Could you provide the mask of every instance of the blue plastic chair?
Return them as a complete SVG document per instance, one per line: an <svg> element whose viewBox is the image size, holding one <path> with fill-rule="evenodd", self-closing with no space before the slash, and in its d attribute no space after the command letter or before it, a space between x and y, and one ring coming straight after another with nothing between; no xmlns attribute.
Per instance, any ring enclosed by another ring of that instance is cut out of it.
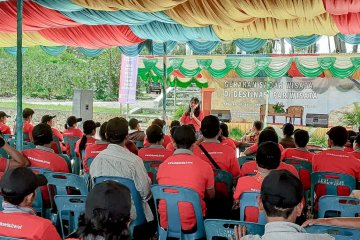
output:
<svg viewBox="0 0 360 240"><path fill-rule="evenodd" d="M46 217L46 210L44 207L42 196L42 194L40 188L37 188L35 198L32 207L37 213L38 214L43 217ZM45 173L52 172L51 170L47 169L33 167L29 167L31 170L37 174L42 174L44 175Z"/></svg>
<svg viewBox="0 0 360 240"><path fill-rule="evenodd" d="M21 150L32 149L36 147L34 143L30 142L23 141L23 149ZM16 148L16 139L14 138L10 138L8 142L11 147Z"/></svg>
<svg viewBox="0 0 360 240"><path fill-rule="evenodd" d="M76 156L75 147L76 143L80 138L73 136L64 136L64 142L65 144L69 144L70 150L70 157L72 158L76 158Z"/></svg>
<svg viewBox="0 0 360 240"><path fill-rule="evenodd" d="M238 158L239 166L241 166L247 162L253 161L255 160L255 156L254 155L251 155L247 156L243 156Z"/></svg>
<svg viewBox="0 0 360 240"><path fill-rule="evenodd" d="M0 158L3 158L8 159L9 157L9 156L5 150L1 148L0 149Z"/></svg>
<svg viewBox="0 0 360 240"><path fill-rule="evenodd" d="M136 219L130 223L130 232L133 233L134 227L141 225L148 223L147 222L142 204L142 199L137 189L136 188L133 180L126 178L110 176L100 176L94 178L94 184L96 184L109 180L117 182L122 184L128 187L131 193L132 199L133 202L135 207L136 213Z"/></svg>
<svg viewBox="0 0 360 240"><path fill-rule="evenodd" d="M54 135L53 136L53 141L55 144L58 151L58 154L61 154L62 152L62 150L59 138Z"/></svg>
<svg viewBox="0 0 360 240"><path fill-rule="evenodd" d="M59 156L63 158L66 162L70 173L71 171L72 173L72 165L71 160L68 155L64 154L58 154Z"/></svg>
<svg viewBox="0 0 360 240"><path fill-rule="evenodd" d="M32 167L28 167L34 171L32 172L35 172L37 174L44 174L49 172L53 172L51 170L43 168Z"/></svg>
<svg viewBox="0 0 360 240"><path fill-rule="evenodd" d="M356 182L355 178L349 175L345 174L330 172L313 172L311 175L311 200L312 212L314 212L315 200L315 189L317 185L322 184L326 185L326 190L325 195L337 195L337 187L340 186L344 186L349 188L350 192L356 188Z"/></svg>
<svg viewBox="0 0 360 240"><path fill-rule="evenodd" d="M322 196L319 200L319 207L318 218L322 218L326 217L327 211L340 213L340 216L336 216L339 217L357 217L357 213L358 214L360 215L360 200L355 198L344 196Z"/></svg>
<svg viewBox="0 0 360 240"><path fill-rule="evenodd" d="M85 212L85 208L86 196L82 195L56 195L54 200L58 211L59 220L60 220L61 231L63 238L75 231L77 229L78 225L79 216L83 213ZM67 234L65 235L64 219L68 221L67 226Z"/></svg>
<svg viewBox="0 0 360 240"><path fill-rule="evenodd" d="M21 240L24 238L14 238L2 236L0 236L0 240Z"/></svg>
<svg viewBox="0 0 360 240"><path fill-rule="evenodd" d="M88 191L88 189L85 181L81 176L69 173L53 172L47 172L44 174L48 181L48 186L52 184L55 188L55 195L69 195L68 192L67 188L71 187L79 190L81 195L87 195Z"/></svg>
<svg viewBox="0 0 360 240"><path fill-rule="evenodd" d="M159 166L163 161L144 161L144 165L149 176L151 178L152 184L157 184L157 174Z"/></svg>
<svg viewBox="0 0 360 240"><path fill-rule="evenodd" d="M226 237L224 238L230 239L231 236L234 237L234 226L240 225L242 226L246 226L246 234L249 235L258 235L262 236L264 234L265 226L261 224L247 222L241 221L226 220L216 219L208 219L204 222L207 239L207 240L211 240L215 237Z"/></svg>
<svg viewBox="0 0 360 240"><path fill-rule="evenodd" d="M216 188L216 192L224 190L222 188L220 189L218 187L219 184L223 184L226 185L226 193L224 193L226 197L232 196L233 188L233 178L231 174L229 172L218 169L214 169L215 182Z"/></svg>
<svg viewBox="0 0 360 240"><path fill-rule="evenodd" d="M313 225L305 228L306 232L310 233L323 234L328 234L332 236L337 240L358 240L360 237L360 229L350 228L339 227L326 225Z"/></svg>
<svg viewBox="0 0 360 240"><path fill-rule="evenodd" d="M6 142L10 141L8 140L14 137L12 136L14 135L9 134L3 134L3 137Z"/></svg>
<svg viewBox="0 0 360 240"><path fill-rule="evenodd" d="M245 209L248 207L254 207L259 208L258 201L259 195L260 197L260 192L243 192L240 197L240 221L245 221ZM261 213L259 210L258 221L257 223L261 224L265 224L267 223L266 219L266 215L265 212L262 211Z"/></svg>
<svg viewBox="0 0 360 240"><path fill-rule="evenodd" d="M197 192L191 189L187 188L173 186L169 186L153 185L151 188L153 195L156 207L158 224L158 228L159 240L165 240L169 237L179 238L185 240L191 240L205 238L206 236L203 220L202 209L199 196ZM197 228L195 232L191 233L184 233L181 228L181 224L180 215L178 207L179 202L187 202L192 204L194 211L196 219L196 223ZM160 226L160 222L158 210L158 205L160 200L165 200L166 204L167 213L168 219L168 226L166 230ZM166 190L170 190L172 192L167 192Z"/></svg>
<svg viewBox="0 0 360 240"><path fill-rule="evenodd" d="M0 195L0 211L4 210L3 209L2 207L2 203L4 200L3 196Z"/></svg>
<svg viewBox="0 0 360 240"><path fill-rule="evenodd" d="M135 144L138 149L144 148L144 146L143 141L134 141Z"/></svg>
<svg viewBox="0 0 360 240"><path fill-rule="evenodd" d="M87 158L86 164L87 163L89 170L90 168L90 167L94 159L95 158Z"/></svg>

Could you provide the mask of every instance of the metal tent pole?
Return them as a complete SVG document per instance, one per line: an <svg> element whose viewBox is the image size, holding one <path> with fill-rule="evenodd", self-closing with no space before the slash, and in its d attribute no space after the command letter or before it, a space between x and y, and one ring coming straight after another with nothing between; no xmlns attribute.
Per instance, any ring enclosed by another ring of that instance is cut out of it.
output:
<svg viewBox="0 0 360 240"><path fill-rule="evenodd" d="M22 31L23 9L23 0L17 0L17 107L16 130L16 146L18 150L22 150L23 148L23 127L22 106L22 82L23 78L22 71L23 66L22 63Z"/></svg>
<svg viewBox="0 0 360 240"><path fill-rule="evenodd" d="M163 81L162 85L163 101L163 120L167 121L166 120L166 114L167 116L166 109L166 101L167 103L166 96L166 83L167 75L166 54L166 44L164 41L163 46L164 51L163 60Z"/></svg>
<svg viewBox="0 0 360 240"><path fill-rule="evenodd" d="M266 84L266 102L265 109L264 122L264 126L267 127L268 119L269 102L270 94L271 85L270 82L269 77L267 77Z"/></svg>

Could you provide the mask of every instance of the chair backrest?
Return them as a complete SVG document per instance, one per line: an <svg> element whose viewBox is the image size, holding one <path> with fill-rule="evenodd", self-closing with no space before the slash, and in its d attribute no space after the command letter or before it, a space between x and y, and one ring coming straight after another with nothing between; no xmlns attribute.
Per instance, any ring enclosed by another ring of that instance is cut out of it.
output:
<svg viewBox="0 0 360 240"><path fill-rule="evenodd" d="M62 148L61 147L59 138L54 135L53 136L53 141L55 144L58 151L57 153L61 153L62 152Z"/></svg>
<svg viewBox="0 0 360 240"><path fill-rule="evenodd" d="M324 195L337 195L338 191L337 190L339 186L342 186L348 188L350 192L356 188L356 182L355 178L349 175L345 174L330 172L313 172L311 175L311 200L312 210L314 210L315 193L315 189L317 185L325 185L326 190ZM318 198L322 196L317 195L317 199Z"/></svg>
<svg viewBox="0 0 360 240"><path fill-rule="evenodd" d="M259 196L260 198L260 192L243 192L240 197L240 221L245 221L245 212L247 207L259 208L258 201ZM262 224L266 224L266 216L265 212L260 212L259 210L258 215L258 222L256 223Z"/></svg>
<svg viewBox="0 0 360 240"><path fill-rule="evenodd" d="M157 184L157 174L159 165L164 161L144 161L144 165L149 176L152 181L153 184Z"/></svg>
<svg viewBox="0 0 360 240"><path fill-rule="evenodd" d="M360 229L350 228L339 227L326 225L320 225L316 224L305 228L306 232L310 233L323 234L329 234L334 237L335 237L336 240L340 240L359 239L360 233Z"/></svg>
<svg viewBox="0 0 360 240"><path fill-rule="evenodd" d="M191 189L187 188L173 186L169 186L153 185L151 188L153 195L156 207L158 223L158 232L160 240L169 238L170 237L178 238L187 240L198 239L206 237L203 221L202 209L199 196L197 192ZM191 233L184 233L181 228L181 223L179 210L178 205L180 202L184 202L191 203L193 207L196 219L196 224L197 228L195 232ZM165 200L166 204L168 224L167 229L165 229L160 226L160 222L158 210L158 205L160 200Z"/></svg>
<svg viewBox="0 0 360 240"><path fill-rule="evenodd" d="M3 196L0 195L0 211L4 210L3 209L2 207L2 203L4 200Z"/></svg>
<svg viewBox="0 0 360 240"><path fill-rule="evenodd" d="M133 180L126 178L110 176L100 176L94 178L94 184L96 184L109 180L113 181L118 182L128 187L131 193L132 199L133 202L135 207L136 213L136 219L131 223L130 227L131 231L132 231L134 227L146 223L146 220L143 207L142 204L142 199L139 192L138 192L136 188Z"/></svg>
<svg viewBox="0 0 360 240"><path fill-rule="evenodd" d="M144 146L143 141L134 141L135 144L138 149L144 148Z"/></svg>
<svg viewBox="0 0 360 240"><path fill-rule="evenodd" d="M72 172L72 167L71 160L69 156L65 154L58 154L60 157L64 159L67 164L69 171L70 172Z"/></svg>
<svg viewBox="0 0 360 240"><path fill-rule="evenodd" d="M220 192L226 197L232 196L233 188L233 178L231 174L229 172L218 169L214 169L215 183L215 187L217 195Z"/></svg>
<svg viewBox="0 0 360 240"><path fill-rule="evenodd" d="M90 169L90 167L94 159L95 158L87 158L86 163L87 164L89 169Z"/></svg>
<svg viewBox="0 0 360 240"><path fill-rule="evenodd" d="M64 238L71 233L77 229L78 225L79 216L83 213L85 212L85 208L86 196L84 195L56 195L54 200L57 207L58 212L60 220L61 229L62 235ZM67 232L65 232L64 225L64 220L67 220Z"/></svg>
<svg viewBox="0 0 360 240"><path fill-rule="evenodd" d="M266 105L267 104L264 104L260 105L260 115L265 115ZM268 113L274 113L275 111L273 107L275 105L271 104L268 104Z"/></svg>
<svg viewBox="0 0 360 240"><path fill-rule="evenodd" d="M287 113L293 115L293 117L301 117L303 116L304 108L303 106L289 106L287 109Z"/></svg>
<svg viewBox="0 0 360 240"><path fill-rule="evenodd" d="M14 135L9 134L3 134L3 137L6 142L10 141L8 140L14 137L12 136Z"/></svg>
<svg viewBox="0 0 360 240"><path fill-rule="evenodd" d="M6 151L2 148L0 148L0 156L1 158L5 158L8 159L9 157L9 156Z"/></svg>
<svg viewBox="0 0 360 240"><path fill-rule="evenodd" d="M80 139L79 137L71 136L64 136L64 142L65 144L69 144L70 150L70 156L73 158L77 157L76 156L75 150L75 146L76 142Z"/></svg>
<svg viewBox="0 0 360 240"><path fill-rule="evenodd" d="M355 198L344 196L322 196L319 200L319 208L318 217L321 218L327 217L327 213L330 212L335 212L336 215L340 215L336 217L355 217L360 216L360 200Z"/></svg>
<svg viewBox="0 0 360 240"><path fill-rule="evenodd" d="M255 160L255 156L254 155L251 155L247 156L242 156L238 158L239 166L241 166L247 162L253 161Z"/></svg>
<svg viewBox="0 0 360 240"><path fill-rule="evenodd" d="M34 143L30 142L28 142L24 141L23 144L23 150L30 149L34 149L36 147Z"/></svg>
<svg viewBox="0 0 360 240"><path fill-rule="evenodd" d="M55 195L69 195L69 188L73 188L78 189L81 195L87 195L88 191L88 189L85 180L81 176L69 173L51 172L47 172L44 174L48 181L48 185L53 185L55 188Z"/></svg>
<svg viewBox="0 0 360 240"><path fill-rule="evenodd" d="M304 190L308 190L310 187L308 184L309 184L311 176L312 170L312 164L309 162L305 160L297 159L284 159L284 162L291 165L295 167L299 175L300 179L304 186ZM306 187L304 183L306 183L307 186Z"/></svg>
<svg viewBox="0 0 360 240"><path fill-rule="evenodd" d="M262 236L264 234L264 230L265 226L261 224L247 222L241 221L226 220L216 219L208 219L204 221L204 222L207 239L208 240L213 240L214 237L224 237L228 239L229 239L235 235L234 232L234 226L239 226L237 225L246 226L246 234L249 235L258 235Z"/></svg>

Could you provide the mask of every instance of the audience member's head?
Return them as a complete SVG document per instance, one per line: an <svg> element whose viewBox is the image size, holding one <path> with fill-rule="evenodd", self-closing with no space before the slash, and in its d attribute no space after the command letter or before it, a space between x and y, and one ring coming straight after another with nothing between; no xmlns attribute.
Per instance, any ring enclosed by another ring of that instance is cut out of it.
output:
<svg viewBox="0 0 360 240"><path fill-rule="evenodd" d="M271 126L268 126L263 129L264 130L271 130L275 132L276 132L275 128Z"/></svg>
<svg viewBox="0 0 360 240"><path fill-rule="evenodd" d="M6 112L0 111L0 123L6 124L7 120L7 118L11 117L5 113Z"/></svg>
<svg viewBox="0 0 360 240"><path fill-rule="evenodd" d="M167 123L163 120L159 119L154 119L151 124L152 125L158 125L162 130L166 124Z"/></svg>
<svg viewBox="0 0 360 240"><path fill-rule="evenodd" d="M170 129L177 126L181 126L181 125L180 121L176 120L173 120L170 125Z"/></svg>
<svg viewBox="0 0 360 240"><path fill-rule="evenodd" d="M85 213L80 216L78 225L77 234L81 239L110 239L125 240L129 239L129 224L130 220L131 198L130 190L125 186L114 181L106 181L95 185L93 189L88 193L85 206Z"/></svg>
<svg viewBox="0 0 360 240"><path fill-rule="evenodd" d="M298 129L294 131L294 138L296 146L301 148L305 148L309 141L309 134L306 130Z"/></svg>
<svg viewBox="0 0 360 240"><path fill-rule="evenodd" d="M276 132L274 131L276 130L269 129L267 128L265 129L261 132L259 136L258 143L259 145L264 142L271 141L275 143L278 143L278 136Z"/></svg>
<svg viewBox="0 0 360 240"><path fill-rule="evenodd" d="M254 121L253 126L253 130L258 131L258 132L262 130L263 128L263 123L260 121Z"/></svg>
<svg viewBox="0 0 360 240"><path fill-rule="evenodd" d="M54 116L48 115L44 115L43 117L42 115L41 122L41 123L45 123L52 127L54 126L54 122L53 119L57 116L53 115Z"/></svg>
<svg viewBox="0 0 360 240"><path fill-rule="evenodd" d="M210 139L213 138L217 138L220 134L220 122L217 116L209 115L204 118L201 123L201 127L200 130L204 138Z"/></svg>
<svg viewBox="0 0 360 240"><path fill-rule="evenodd" d="M106 135L106 131L107 123L109 122L104 122L100 127L99 131L99 135L102 141L107 141Z"/></svg>
<svg viewBox="0 0 360 240"><path fill-rule="evenodd" d="M229 133L228 126L226 123L221 123L220 126L220 128L222 132L222 136L225 137L229 137Z"/></svg>
<svg viewBox="0 0 360 240"><path fill-rule="evenodd" d="M79 148L80 154L84 149L85 151L87 141L87 137L90 137L95 136L96 132L96 128L101 126L99 122L96 123L92 120L88 120L84 122L83 126L83 130L84 134L80 141Z"/></svg>
<svg viewBox="0 0 360 240"><path fill-rule="evenodd" d="M276 169L279 167L280 163L281 155L281 151L278 144L274 142L270 141L268 141L260 144L256 153L256 162L258 166L259 167L263 169L270 170Z"/></svg>
<svg viewBox="0 0 360 240"><path fill-rule="evenodd" d="M22 207L31 207L35 197L35 191L39 186L43 186L47 184L47 179L42 175L33 173L31 169L24 167L19 167L7 171L2 178L0 182L1 193L5 201L11 204Z"/></svg>
<svg viewBox="0 0 360 240"><path fill-rule="evenodd" d="M139 130L140 128L139 122L136 118L132 118L129 120L129 124L130 130Z"/></svg>
<svg viewBox="0 0 360 240"><path fill-rule="evenodd" d="M191 128L196 134L196 129L194 125L192 124L186 124L190 127L191 127Z"/></svg>
<svg viewBox="0 0 360 240"><path fill-rule="evenodd" d="M65 125L65 129L71 128L75 128L77 125L77 123L82 121L82 118L76 118L75 116L72 116L68 117Z"/></svg>
<svg viewBox="0 0 360 240"><path fill-rule="evenodd" d="M329 147L344 147L348 139L348 133L346 129L344 127L340 126L337 126L332 128L327 132L328 138L329 136L328 143Z"/></svg>
<svg viewBox="0 0 360 240"><path fill-rule="evenodd" d="M174 134L177 128L181 126L175 126L171 128L170 131L170 135L172 138L173 139L174 138Z"/></svg>
<svg viewBox="0 0 360 240"><path fill-rule="evenodd" d="M191 148L196 141L195 131L189 126L187 125L182 125L184 126L177 127L174 133L174 137L173 138L175 142L177 150L178 149L191 149Z"/></svg>
<svg viewBox="0 0 360 240"><path fill-rule="evenodd" d="M354 151L359 151L360 149L360 134L358 134L355 139L354 142L354 146L353 147Z"/></svg>
<svg viewBox="0 0 360 240"><path fill-rule="evenodd" d="M285 124L284 124L282 129L283 131L284 137L291 137L294 133L294 127L291 123L287 123Z"/></svg>
<svg viewBox="0 0 360 240"><path fill-rule="evenodd" d="M266 213L268 218L268 222L277 221L285 221L295 223L297 217L301 215L303 207L303 204L301 203L303 196L303 186L300 180L290 172L286 170L273 170L267 175L263 181L261 188L261 201Z"/></svg>
<svg viewBox="0 0 360 240"><path fill-rule="evenodd" d="M125 140L128 134L128 123L126 119L118 117L116 117L114 118L109 120L107 124L106 131L106 138L110 143L117 144L122 144Z"/></svg>
<svg viewBox="0 0 360 240"><path fill-rule="evenodd" d="M157 125L151 125L146 129L146 133L147 139L150 144L157 144L161 145L164 137L164 135L161 128Z"/></svg>
<svg viewBox="0 0 360 240"><path fill-rule="evenodd" d="M348 131L348 140L345 146L348 147L352 148L353 146L354 141L357 135L357 133L356 132L352 130L348 130L347 133Z"/></svg>
<svg viewBox="0 0 360 240"><path fill-rule="evenodd" d="M34 127L32 133L34 144L37 145L41 146L48 145L53 141L53 133L51 128L48 124L44 123L40 123Z"/></svg>
<svg viewBox="0 0 360 240"><path fill-rule="evenodd" d="M24 109L22 115L23 113L23 119L25 120L29 120L29 121L31 120L33 115L34 115L34 110L29 108L26 108Z"/></svg>

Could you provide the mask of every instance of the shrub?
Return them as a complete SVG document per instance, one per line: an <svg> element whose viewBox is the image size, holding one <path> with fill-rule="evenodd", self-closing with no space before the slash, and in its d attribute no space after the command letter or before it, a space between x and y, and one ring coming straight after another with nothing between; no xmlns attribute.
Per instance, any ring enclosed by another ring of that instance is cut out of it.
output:
<svg viewBox="0 0 360 240"><path fill-rule="evenodd" d="M244 135L244 134L240 129L236 128L232 128L229 133L229 137L236 140L240 140Z"/></svg>

